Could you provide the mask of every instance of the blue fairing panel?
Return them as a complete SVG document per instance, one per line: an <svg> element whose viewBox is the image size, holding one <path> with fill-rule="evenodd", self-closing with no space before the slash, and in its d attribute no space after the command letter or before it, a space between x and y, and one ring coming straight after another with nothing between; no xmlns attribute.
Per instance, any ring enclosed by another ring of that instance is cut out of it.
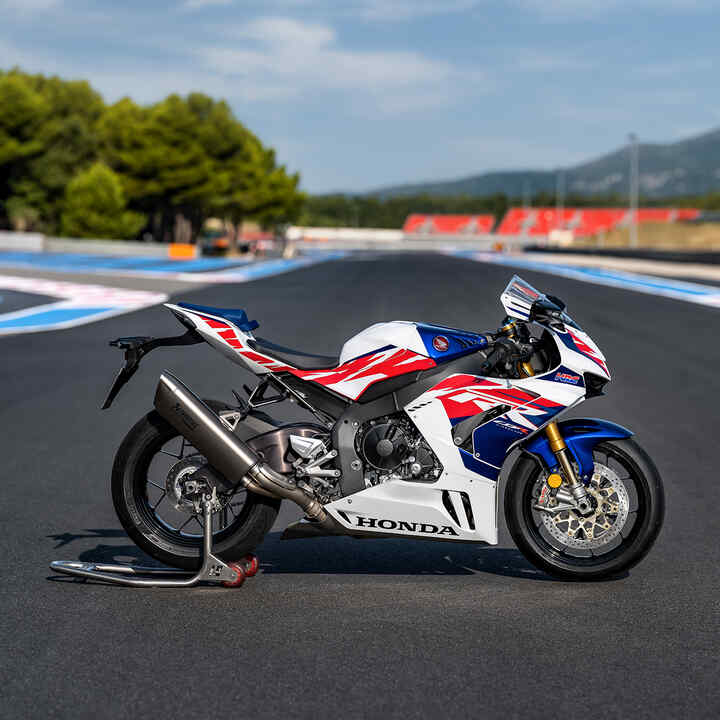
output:
<svg viewBox="0 0 720 720"><path fill-rule="evenodd" d="M487 346L487 339L482 335L466 331L462 331L450 328L422 323L416 323L416 327L427 350L428 356L432 358L436 363L440 363L455 359L482 349Z"/></svg>
<svg viewBox="0 0 720 720"><path fill-rule="evenodd" d="M247 316L246 312L242 309L226 309L208 306L198 305L182 302L178 302L177 306L188 310L217 317L222 317L240 329L248 332L256 329L260 324L256 321L250 321Z"/></svg>
<svg viewBox="0 0 720 720"><path fill-rule="evenodd" d="M633 435L631 431L617 424L605 420L590 418L582 418L562 421L557 424L569 449L579 466L581 479L587 482L592 477L594 465L592 453L595 446L606 440L627 438ZM544 433L540 431L523 444L525 450L541 457L549 469L554 470L558 465L557 458L550 448L548 440Z"/></svg>

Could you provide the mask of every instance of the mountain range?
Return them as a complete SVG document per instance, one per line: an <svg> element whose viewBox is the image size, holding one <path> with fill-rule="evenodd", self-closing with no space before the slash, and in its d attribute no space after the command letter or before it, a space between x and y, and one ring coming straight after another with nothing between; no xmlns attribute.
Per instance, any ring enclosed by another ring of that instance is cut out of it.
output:
<svg viewBox="0 0 720 720"><path fill-rule="evenodd" d="M670 143L643 143L639 144L640 196L648 199L688 195L698 195L720 190L720 128L690 138ZM385 198L420 194L477 196L504 193L510 197L519 198L527 193L556 192L557 170L508 170L504 171L492 171L455 180L437 181L382 188L369 194ZM589 195L627 194L629 187L629 148L626 146L610 153L575 166L564 168L566 193Z"/></svg>

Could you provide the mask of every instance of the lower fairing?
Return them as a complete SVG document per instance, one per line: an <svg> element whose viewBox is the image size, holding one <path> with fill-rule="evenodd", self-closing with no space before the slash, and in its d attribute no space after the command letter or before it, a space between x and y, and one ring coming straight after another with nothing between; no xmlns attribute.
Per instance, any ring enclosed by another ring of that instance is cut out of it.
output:
<svg viewBox="0 0 720 720"><path fill-rule="evenodd" d="M428 539L453 540L498 544L497 517L497 483L482 477L471 479L465 474L446 472L438 481L431 483L416 483L400 480L394 480L376 485L325 505L324 509L350 534L376 535L381 536L393 535Z"/></svg>

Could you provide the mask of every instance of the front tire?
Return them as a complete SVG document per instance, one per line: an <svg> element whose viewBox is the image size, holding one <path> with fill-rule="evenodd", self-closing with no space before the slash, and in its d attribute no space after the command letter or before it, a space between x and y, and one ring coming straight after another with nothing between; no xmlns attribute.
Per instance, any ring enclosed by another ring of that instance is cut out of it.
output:
<svg viewBox="0 0 720 720"><path fill-rule="evenodd" d="M589 487L595 495L595 511L592 517L583 518L572 511L551 515L534 507L546 474L538 460L529 455L523 455L514 467L507 484L505 494L505 514L508 528L517 546L533 565L555 577L572 580L596 580L621 573L638 563L650 550L660 531L664 515L664 493L661 479L653 461L633 439L606 441L596 446L593 453L596 471Z"/></svg>
<svg viewBox="0 0 720 720"><path fill-rule="evenodd" d="M180 511L175 510L165 488L168 469L163 469L162 460L169 467L180 465L184 458L201 457L184 451L188 446L175 429L156 412L152 411L140 420L129 432L118 449L112 471L112 499L118 518L131 539L146 553L162 563L187 570L197 570L201 563L202 531L201 515L195 518L187 509ZM229 500L225 510L213 515L213 552L226 562L239 561L253 551L261 542L274 523L280 506L280 500L259 495L242 489ZM226 407L218 403L209 402L216 412ZM179 444L182 448L180 457L174 455ZM160 515L160 508L168 510L166 514Z"/></svg>

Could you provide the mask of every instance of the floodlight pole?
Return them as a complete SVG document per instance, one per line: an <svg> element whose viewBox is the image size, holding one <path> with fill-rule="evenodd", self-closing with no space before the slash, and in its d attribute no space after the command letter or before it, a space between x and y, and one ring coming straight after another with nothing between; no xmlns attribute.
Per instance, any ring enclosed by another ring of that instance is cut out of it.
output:
<svg viewBox="0 0 720 720"><path fill-rule="evenodd" d="M637 249L638 243L638 213L639 191L639 161L638 142L637 137L634 133L630 133L628 137L629 144L630 164L630 184L629 202L630 224L630 246Z"/></svg>
<svg viewBox="0 0 720 720"><path fill-rule="evenodd" d="M558 222L558 226L560 229L564 229L564 219L565 181L564 169L558 169L556 176L556 206Z"/></svg>

